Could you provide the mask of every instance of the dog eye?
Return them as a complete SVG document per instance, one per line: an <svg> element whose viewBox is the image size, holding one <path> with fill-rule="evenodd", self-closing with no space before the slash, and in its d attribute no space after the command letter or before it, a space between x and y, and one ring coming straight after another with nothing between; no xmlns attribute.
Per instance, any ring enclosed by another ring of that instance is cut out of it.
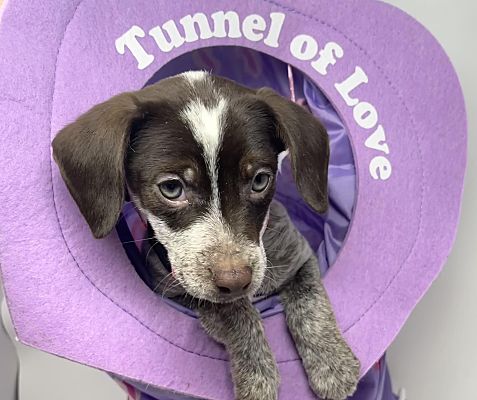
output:
<svg viewBox="0 0 477 400"><path fill-rule="evenodd" d="M264 191L267 188L270 181L270 176L268 173L262 172L258 172L260 173L256 174L253 180L252 185L252 191L256 193L260 193Z"/></svg>
<svg viewBox="0 0 477 400"><path fill-rule="evenodd" d="M184 194L184 189L182 184L178 179L173 179L162 182L158 185L161 193L166 199L174 201L178 201L183 200Z"/></svg>

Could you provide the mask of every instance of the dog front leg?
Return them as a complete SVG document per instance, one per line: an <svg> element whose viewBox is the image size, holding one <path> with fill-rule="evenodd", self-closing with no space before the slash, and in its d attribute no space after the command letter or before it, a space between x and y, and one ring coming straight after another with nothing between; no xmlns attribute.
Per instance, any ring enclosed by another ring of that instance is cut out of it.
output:
<svg viewBox="0 0 477 400"><path fill-rule="evenodd" d="M289 330L294 340L296 347L308 376L309 382L313 390L320 398L334 400L343 400L355 392L359 376L360 363L342 337L338 327L327 295L320 278L317 260L313 257L308 260L289 283L281 290L280 295L285 311L286 319Z"/></svg>
<svg viewBox="0 0 477 400"><path fill-rule="evenodd" d="M242 299L231 303L222 304L202 303L198 308L198 312L202 326L209 335L219 342L225 345L230 358L231 371L237 400L276 400L279 386L279 371L265 335L260 315L248 299Z"/></svg>

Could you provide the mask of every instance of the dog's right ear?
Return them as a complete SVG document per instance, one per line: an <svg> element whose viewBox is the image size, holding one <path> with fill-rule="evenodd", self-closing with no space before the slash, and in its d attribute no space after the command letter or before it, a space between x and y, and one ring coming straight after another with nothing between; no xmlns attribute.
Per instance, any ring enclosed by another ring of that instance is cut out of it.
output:
<svg viewBox="0 0 477 400"><path fill-rule="evenodd" d="M94 107L58 133L52 144L54 158L59 167L62 176L71 194L88 224L95 238L101 238L105 236L114 228L120 213L124 200L125 182L124 161L131 131L138 121L145 117L139 101L134 93L124 93Z"/></svg>

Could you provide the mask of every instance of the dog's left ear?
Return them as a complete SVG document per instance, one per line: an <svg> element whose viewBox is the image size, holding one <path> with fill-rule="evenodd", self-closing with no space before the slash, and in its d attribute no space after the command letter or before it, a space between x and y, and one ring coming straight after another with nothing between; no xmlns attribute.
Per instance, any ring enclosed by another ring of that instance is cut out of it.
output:
<svg viewBox="0 0 477 400"><path fill-rule="evenodd" d="M313 115L300 106L284 98L269 88L263 88L256 91L257 96L271 108L278 124L277 131L280 140L289 152L293 173L297 187L305 201L315 210L320 213L326 212L328 205L328 196L327 183L329 156L329 139L325 128Z"/></svg>

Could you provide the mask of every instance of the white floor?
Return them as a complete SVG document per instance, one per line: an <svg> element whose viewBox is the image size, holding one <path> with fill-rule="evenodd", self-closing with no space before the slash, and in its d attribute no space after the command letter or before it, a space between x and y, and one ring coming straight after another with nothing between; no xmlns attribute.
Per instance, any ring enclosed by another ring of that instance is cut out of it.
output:
<svg viewBox="0 0 477 400"><path fill-rule="evenodd" d="M389 351L389 361L395 388L406 387L407 399L422 400L477 400L477 319L477 268L474 263L475 257L475 241L477 226L477 213L474 209L477 199L477 92L476 78L477 68L477 47L475 43L477 36L477 2L473 0L386 0L408 12L424 24L440 41L446 49L459 73L465 92L469 114L469 162L463 216L455 248L442 274L416 309ZM125 394L104 374L28 348L17 343L16 347L22 364L20 400L125 400Z"/></svg>
<svg viewBox="0 0 477 400"><path fill-rule="evenodd" d="M75 363L38 351L19 345L19 356L21 360L21 366L19 400L116 400L126 400L127 396L124 391L105 374Z"/></svg>
<svg viewBox="0 0 477 400"><path fill-rule="evenodd" d="M12 339L21 367L18 376L18 400L126 400L127 396L121 388L105 373L72 362L25 346L16 341ZM0 348L2 352L0 359L0 400L15 400L12 396L12 380L11 372L14 368L15 362L13 355L4 342L2 332L2 319L8 335L11 339L15 337L5 304L3 304L0 322ZM8 363L8 378L5 380L4 364L6 358ZM0 303L2 294L0 289Z"/></svg>

